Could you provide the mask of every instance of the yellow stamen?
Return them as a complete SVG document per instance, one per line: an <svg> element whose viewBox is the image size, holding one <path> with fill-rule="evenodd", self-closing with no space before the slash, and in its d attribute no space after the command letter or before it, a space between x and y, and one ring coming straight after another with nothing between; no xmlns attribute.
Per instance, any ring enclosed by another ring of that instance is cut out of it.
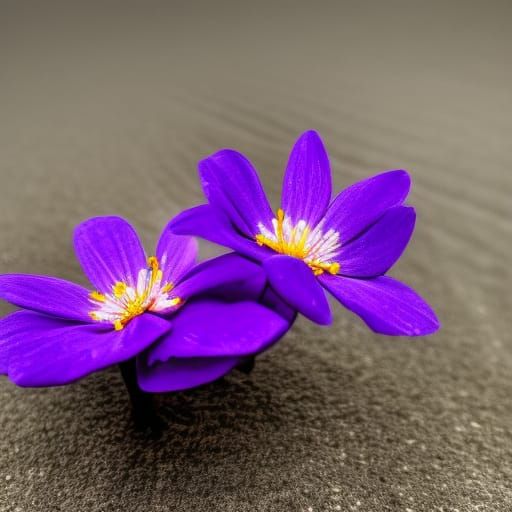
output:
<svg viewBox="0 0 512 512"><path fill-rule="evenodd" d="M116 331L120 331L134 318L148 311L160 311L164 308L177 306L183 302L181 298L170 298L167 294L174 288L171 282L162 284L163 274L157 258L153 256L147 259L147 269L141 269L136 287L121 281L116 282L112 287L112 291L105 295L95 291L90 293L91 300L106 304L89 313L92 319L96 321L110 321Z"/></svg>
<svg viewBox="0 0 512 512"><path fill-rule="evenodd" d="M338 274L340 268L340 264L336 262L334 263L326 263L318 261L314 261L307 264L313 269L315 275L321 275L325 271L330 273L334 275Z"/></svg>
<svg viewBox="0 0 512 512"><path fill-rule="evenodd" d="M106 301L106 297L102 294L100 292L94 291L89 294L90 298L98 302L104 302Z"/></svg>
<svg viewBox="0 0 512 512"><path fill-rule="evenodd" d="M125 294L127 287L126 283L122 282L117 282L112 288L114 294L116 298L120 298Z"/></svg>
<svg viewBox="0 0 512 512"><path fill-rule="evenodd" d="M278 244L282 249L283 247L284 242L283 231L283 226L285 214L283 209L279 208L277 212L277 230L276 228Z"/></svg>
<svg viewBox="0 0 512 512"><path fill-rule="evenodd" d="M154 256L152 256L148 258L147 262L149 267L154 271L158 270L159 266L158 259Z"/></svg>
<svg viewBox="0 0 512 512"><path fill-rule="evenodd" d="M161 291L164 293L166 293L172 290L174 286L173 283L169 282L161 288Z"/></svg>
<svg viewBox="0 0 512 512"><path fill-rule="evenodd" d="M279 208L276 215L277 225L275 226L276 240L271 239L262 234L258 234L254 237L259 246L266 246L278 253L288 255L305 261L313 271L315 275L319 275L328 272L336 276L340 269L340 264L337 262L332 263L315 260L306 261L310 250L306 245L311 229L306 225L302 231L300 238L296 241L297 227L293 227L289 240L285 239L283 226L285 218L285 214L283 209Z"/></svg>
<svg viewBox="0 0 512 512"><path fill-rule="evenodd" d="M162 272L159 268L159 264L158 259L154 256L150 256L147 261L150 272L151 270L150 276L150 280L148 285L144 293L144 299L148 297L151 292L156 281L162 279Z"/></svg>
<svg viewBox="0 0 512 512"><path fill-rule="evenodd" d="M308 251L305 246L309 232L310 231L308 226L306 226L303 231L301 237L296 245L296 252L297 256L303 258L301 257L307 256Z"/></svg>

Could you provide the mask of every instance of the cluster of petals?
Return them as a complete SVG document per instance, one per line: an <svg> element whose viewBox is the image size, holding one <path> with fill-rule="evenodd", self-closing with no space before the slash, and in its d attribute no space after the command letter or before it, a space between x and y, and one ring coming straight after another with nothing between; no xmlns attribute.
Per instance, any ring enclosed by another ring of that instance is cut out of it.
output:
<svg viewBox="0 0 512 512"><path fill-rule="evenodd" d="M325 290L379 334L416 336L434 333L440 325L431 307L411 288L386 274L402 254L412 235L416 218L414 209L404 204L410 188L410 177L404 170L386 172L350 186L332 199L330 162L319 134L310 130L301 136L293 147L285 173L280 207L273 213L254 167L241 153L224 149L199 162L199 174L207 203L182 212L167 224L152 255L147 255L132 225L118 217L98 217L87 220L75 229L74 242L77 257L92 286L88 288L54 277L19 274L0 275L0 298L21 308L0 320L0 372L20 386L49 386L66 384L100 369L135 358L139 388L149 392L173 391L193 387L215 380L271 346L287 332L298 313L321 325L331 324L333 318ZM234 252L198 263L196 236L229 248Z"/></svg>
<svg viewBox="0 0 512 512"><path fill-rule="evenodd" d="M175 235L166 227L160 238L154 255L148 258L133 227L119 217L101 217L88 220L76 228L74 240L77 256L93 287L89 289L58 278L17 274L0 276L0 297L21 308L0 321L0 371L20 386L50 386L66 384L101 369L136 357L138 382L141 389L150 392L173 391L197 386L216 379L269 346L286 332L292 320L292 312L284 304L277 314L274 307L263 305L267 299L272 306L276 301L265 289L264 273L258 265L239 255L231 253L197 264L197 244L194 238Z"/></svg>
<svg viewBox="0 0 512 512"><path fill-rule="evenodd" d="M416 217L414 207L404 205L411 183L408 173L402 170L384 172L348 187L332 199L331 171L328 156L322 141L316 132L308 131L301 136L293 147L285 172L280 206L274 215L255 169L246 157L234 150L222 150L199 162L200 180L208 203L184 211L169 224L174 233L198 236L230 248L263 266L269 284L279 297L294 309L316 323L327 325L333 320L324 289L344 306L356 314L374 331L381 334L414 336L431 334L439 328L437 317L425 300L409 287L386 274L403 253L412 235Z"/></svg>

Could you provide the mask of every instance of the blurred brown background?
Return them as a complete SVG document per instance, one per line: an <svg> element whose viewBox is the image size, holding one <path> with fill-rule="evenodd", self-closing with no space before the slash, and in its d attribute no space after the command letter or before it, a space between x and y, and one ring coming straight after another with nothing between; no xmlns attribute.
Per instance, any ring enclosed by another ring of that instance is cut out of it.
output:
<svg viewBox="0 0 512 512"><path fill-rule="evenodd" d="M72 228L86 217L108 213L125 216L135 224L147 244L152 244L166 221L185 207L202 202L195 166L198 159L226 145L236 148L253 159L276 206L282 172L291 145L299 133L311 127L321 131L331 156L336 189L386 169L407 168L415 180L410 202L418 208L418 222L414 240L392 274L414 286L434 305L444 326L440 334L424 339L394 339L372 335L357 318L337 306L333 328L322 330L301 319L279 345L261 357L251 378L234 372L226 381L186 393L159 397L159 409L170 424L161 441L150 441L132 431L126 392L115 368L64 388L40 390L20 389L0 378L0 511L6 511L352 511L509 511L512 506L512 365L511 322L512 66L511 2L411 2L218 2L116 3L60 5L0 2L0 272L42 273L85 282L71 248ZM11 310L2 303L1 315Z"/></svg>

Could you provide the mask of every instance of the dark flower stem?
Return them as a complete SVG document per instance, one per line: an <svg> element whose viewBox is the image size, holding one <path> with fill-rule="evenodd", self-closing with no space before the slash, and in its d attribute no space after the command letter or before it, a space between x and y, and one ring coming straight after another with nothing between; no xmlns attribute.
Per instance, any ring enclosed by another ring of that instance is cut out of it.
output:
<svg viewBox="0 0 512 512"><path fill-rule="evenodd" d="M155 412L152 395L141 390L138 385L136 371L136 360L133 358L119 364L120 371L127 389L130 399L132 407L132 414L135 425L138 430L145 431L149 430L154 436L160 436L165 425L164 423Z"/></svg>
<svg viewBox="0 0 512 512"><path fill-rule="evenodd" d="M255 357L251 357L247 359L244 362L237 366L237 369L242 372L248 375L252 372L255 366Z"/></svg>

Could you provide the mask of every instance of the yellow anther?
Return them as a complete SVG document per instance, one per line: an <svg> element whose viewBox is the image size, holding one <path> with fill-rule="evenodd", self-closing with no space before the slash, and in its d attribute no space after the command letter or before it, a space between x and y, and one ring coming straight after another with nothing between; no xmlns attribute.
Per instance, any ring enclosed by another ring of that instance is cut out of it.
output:
<svg viewBox="0 0 512 512"><path fill-rule="evenodd" d="M277 224L276 233L279 246L283 249L284 246L283 225L285 216L284 210L280 208L279 208L277 212Z"/></svg>
<svg viewBox="0 0 512 512"><path fill-rule="evenodd" d="M159 266L159 264L158 259L154 256L150 256L147 261L149 268L150 268L154 271L158 270Z"/></svg>
<svg viewBox="0 0 512 512"><path fill-rule="evenodd" d="M331 264L328 270L331 274L335 275L339 273L340 269L340 264L337 262Z"/></svg>
<svg viewBox="0 0 512 512"><path fill-rule="evenodd" d="M158 259L153 256L147 259L147 267L140 269L136 286L119 281L112 285L111 292L104 295L98 292L93 292L89 295L92 300L106 304L97 305L96 309L88 314L93 320L102 322L109 321L116 331L120 331L134 318L148 311L159 311L182 304L181 298L171 298L168 294L173 287L172 282L162 283L163 273L159 266Z"/></svg>
<svg viewBox="0 0 512 512"><path fill-rule="evenodd" d="M315 275L320 275L324 273L324 272L328 272L334 275L338 274L341 265L337 262L333 263L326 263L319 261L312 261L307 263L313 270Z"/></svg>
<svg viewBox="0 0 512 512"><path fill-rule="evenodd" d="M282 252L278 249L280 249L279 243L275 242L261 234L257 234L255 238L258 245L262 246L264 245L269 247L277 252Z"/></svg>
<svg viewBox="0 0 512 512"><path fill-rule="evenodd" d="M117 282L113 287L113 292L116 298L120 298L125 294L127 287L126 283L122 282Z"/></svg>
<svg viewBox="0 0 512 512"><path fill-rule="evenodd" d="M106 301L106 297L102 294L100 292L94 291L90 293L89 297L94 300L98 302L104 302Z"/></svg>
<svg viewBox="0 0 512 512"><path fill-rule="evenodd" d="M173 283L169 282L161 288L161 292L166 293L172 290L174 286Z"/></svg>
<svg viewBox="0 0 512 512"><path fill-rule="evenodd" d="M255 235L255 239L258 245L262 246L266 246L278 253L288 255L302 260L311 268L315 275L320 275L326 271L334 275L338 273L341 265L337 262L334 263L308 259L311 248L307 245L311 229L306 224L300 232L300 236L297 240L297 235L298 231L297 226L293 227L286 237L284 230L285 214L284 210L280 208L277 212L274 226L275 230L275 239L272 239L260 233Z"/></svg>
<svg viewBox="0 0 512 512"><path fill-rule="evenodd" d="M157 281L161 281L163 274L159 268L159 264L158 260L154 255L148 258L147 262L150 272L150 279L149 284L146 288L145 292L143 296L143 301L148 297Z"/></svg>

